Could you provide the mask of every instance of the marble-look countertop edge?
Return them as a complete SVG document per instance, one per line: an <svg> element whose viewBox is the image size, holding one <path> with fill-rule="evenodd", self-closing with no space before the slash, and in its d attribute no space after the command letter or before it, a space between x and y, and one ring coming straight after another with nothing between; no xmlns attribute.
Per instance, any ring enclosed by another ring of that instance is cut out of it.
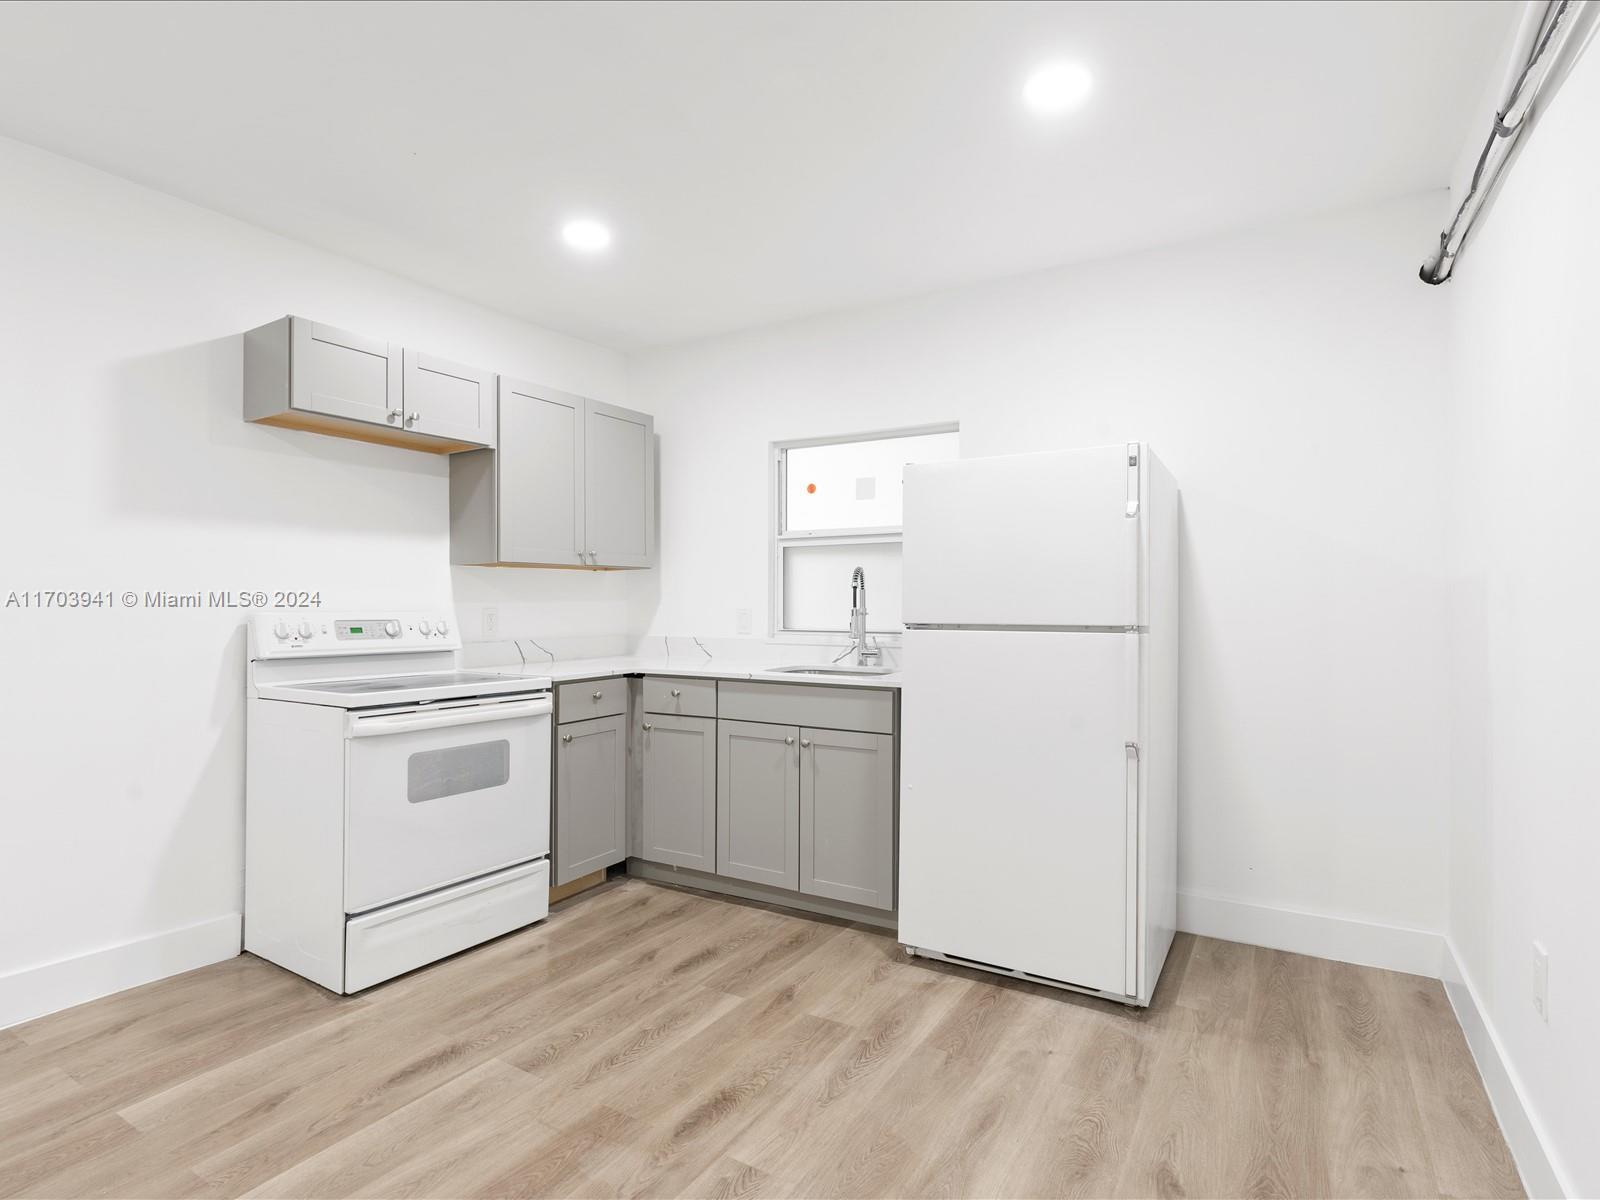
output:
<svg viewBox="0 0 1600 1200"><path fill-rule="evenodd" d="M572 660L535 661L487 666L480 668L505 674L549 678L556 684L578 680L614 677L637 674L783 683L821 684L833 686L900 689L901 673L870 676L798 675L712 661L692 662L661 657L637 656Z"/></svg>

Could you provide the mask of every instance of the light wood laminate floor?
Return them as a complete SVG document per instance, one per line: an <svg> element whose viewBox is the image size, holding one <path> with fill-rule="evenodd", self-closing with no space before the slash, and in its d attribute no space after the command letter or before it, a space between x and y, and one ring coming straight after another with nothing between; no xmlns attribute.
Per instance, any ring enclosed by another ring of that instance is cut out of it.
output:
<svg viewBox="0 0 1600 1200"><path fill-rule="evenodd" d="M1182 935L1148 1012L907 959L889 934L626 879L568 902L544 923L352 998L339 998L249 955L0 1032L0 1194L30 1196L1112 1196L1512 1196L1522 1191L1467 1049L1437 981Z"/></svg>

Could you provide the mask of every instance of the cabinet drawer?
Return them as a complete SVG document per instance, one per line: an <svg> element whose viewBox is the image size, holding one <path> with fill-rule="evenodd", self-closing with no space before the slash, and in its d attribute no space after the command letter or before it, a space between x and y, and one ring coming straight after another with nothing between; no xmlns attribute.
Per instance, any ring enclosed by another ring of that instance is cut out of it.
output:
<svg viewBox="0 0 1600 1200"><path fill-rule="evenodd" d="M645 711L649 712L684 716L713 717L717 715L717 684L715 680L693 679L665 676L647 676L643 681L643 701Z"/></svg>
<svg viewBox="0 0 1600 1200"><path fill-rule="evenodd" d="M779 684L750 681L722 681L717 691L718 717L728 719L885 734L893 733L894 703L892 691L866 688Z"/></svg>
<svg viewBox="0 0 1600 1200"><path fill-rule="evenodd" d="M559 684L557 688L557 721L563 723L625 713L627 708L627 680L622 678L607 679Z"/></svg>

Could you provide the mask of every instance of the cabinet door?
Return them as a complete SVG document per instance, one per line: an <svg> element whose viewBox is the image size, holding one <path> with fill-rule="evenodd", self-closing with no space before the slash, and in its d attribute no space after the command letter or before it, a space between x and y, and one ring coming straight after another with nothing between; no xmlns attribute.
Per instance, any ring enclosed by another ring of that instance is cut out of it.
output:
<svg viewBox="0 0 1600 1200"><path fill-rule="evenodd" d="M613 716L557 726L555 842L555 885L561 885L625 859L625 717Z"/></svg>
<svg viewBox="0 0 1600 1200"><path fill-rule="evenodd" d="M454 363L408 349L403 352L403 402L405 427L411 432L487 447L495 445L495 377L493 373Z"/></svg>
<svg viewBox="0 0 1600 1200"><path fill-rule="evenodd" d="M387 426L399 430L403 425L400 348L389 343L294 317L291 322L290 371L290 405L293 409Z"/></svg>
<svg viewBox="0 0 1600 1200"><path fill-rule="evenodd" d="M499 382L498 479L498 560L507 562L573 566L584 564L584 401L579 397L502 377Z"/></svg>
<svg viewBox="0 0 1600 1200"><path fill-rule="evenodd" d="M729 877L796 890L799 872L799 732L796 727L718 720L716 873Z"/></svg>
<svg viewBox="0 0 1600 1200"><path fill-rule="evenodd" d="M643 857L647 860L711 872L716 870L717 791L716 786L716 723L715 719L651 714L643 722Z"/></svg>
<svg viewBox="0 0 1600 1200"><path fill-rule="evenodd" d="M800 732L800 892L883 909L893 909L894 847L893 738L889 736L803 728Z"/></svg>
<svg viewBox="0 0 1600 1200"><path fill-rule="evenodd" d="M584 549L591 565L617 567L652 567L654 551L654 464L653 417L596 401L587 401L585 424Z"/></svg>

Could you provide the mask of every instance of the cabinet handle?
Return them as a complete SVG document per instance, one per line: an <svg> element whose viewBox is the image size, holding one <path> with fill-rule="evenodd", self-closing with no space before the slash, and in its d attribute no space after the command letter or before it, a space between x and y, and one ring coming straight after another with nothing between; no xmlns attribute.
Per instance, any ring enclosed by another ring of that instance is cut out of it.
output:
<svg viewBox="0 0 1600 1200"><path fill-rule="evenodd" d="M597 690L592 693L592 699L599 702L603 697L603 691Z"/></svg>
<svg viewBox="0 0 1600 1200"><path fill-rule="evenodd" d="M802 739L800 745L801 743L802 748L811 748L812 742L808 739Z"/></svg>
<svg viewBox="0 0 1600 1200"><path fill-rule="evenodd" d="M675 688L670 690L670 695L674 698L681 697L681 690Z"/></svg>
<svg viewBox="0 0 1600 1200"><path fill-rule="evenodd" d="M570 733L561 735L563 743L571 743L573 740L573 736Z"/></svg>
<svg viewBox="0 0 1600 1200"><path fill-rule="evenodd" d="M647 722L642 725L643 730L647 732L653 730L653 725Z"/></svg>
<svg viewBox="0 0 1600 1200"><path fill-rule="evenodd" d="M793 737L787 736L784 739L784 745L793 745L795 740Z"/></svg>
<svg viewBox="0 0 1600 1200"><path fill-rule="evenodd" d="M402 410L396 409L389 409L386 414L386 421L391 423L403 415Z"/></svg>
<svg viewBox="0 0 1600 1200"><path fill-rule="evenodd" d="M411 412L405 416L405 425L414 425L420 418L420 412Z"/></svg>

